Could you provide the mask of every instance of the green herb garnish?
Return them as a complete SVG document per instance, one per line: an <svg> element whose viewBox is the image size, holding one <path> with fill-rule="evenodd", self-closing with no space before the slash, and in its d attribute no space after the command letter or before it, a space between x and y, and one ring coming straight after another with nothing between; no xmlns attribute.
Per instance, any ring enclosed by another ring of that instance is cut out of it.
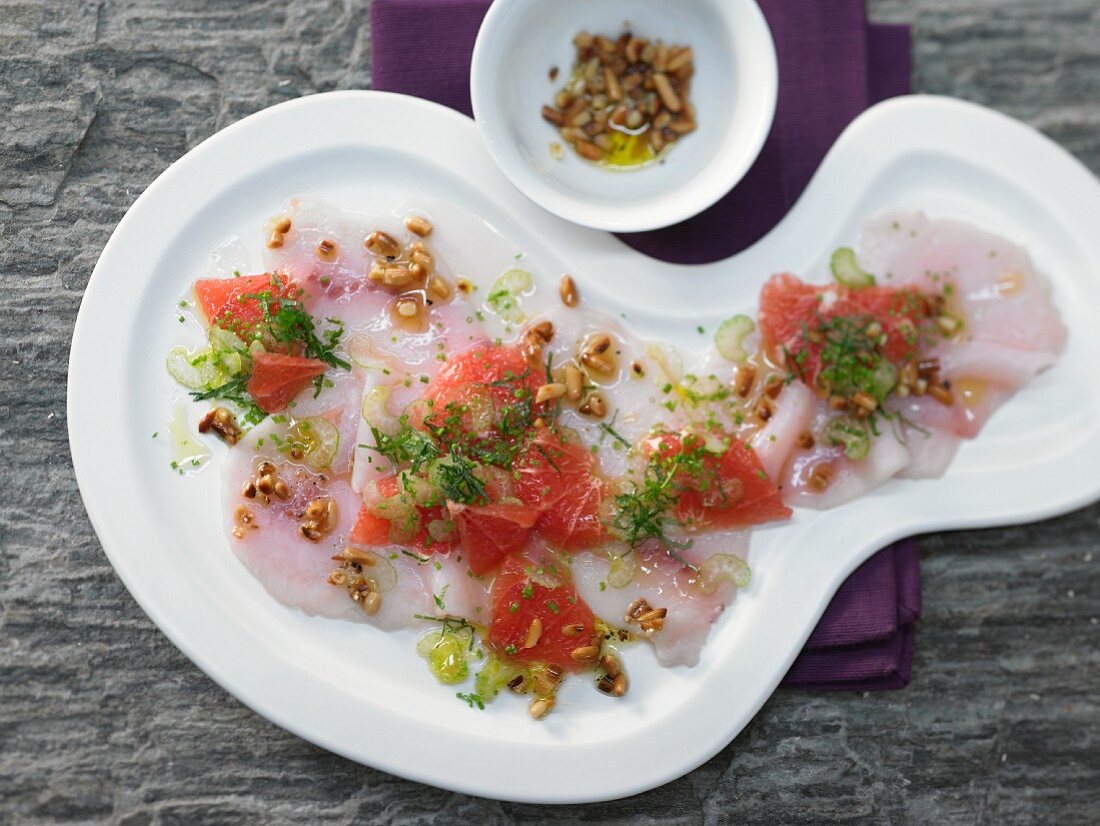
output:
<svg viewBox="0 0 1100 826"><path fill-rule="evenodd" d="M456 697L465 702L471 709L476 707L480 710L485 710L485 703L479 694L475 693L456 693Z"/></svg>

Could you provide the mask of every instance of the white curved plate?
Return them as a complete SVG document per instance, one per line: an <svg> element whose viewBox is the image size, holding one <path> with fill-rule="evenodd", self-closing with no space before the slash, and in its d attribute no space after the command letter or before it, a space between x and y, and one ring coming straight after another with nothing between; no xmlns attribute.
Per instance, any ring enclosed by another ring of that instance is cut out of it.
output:
<svg viewBox="0 0 1100 826"><path fill-rule="evenodd" d="M215 680L259 713L304 738L349 758L419 781L488 797L541 802L591 801L641 792L683 774L715 754L743 728L779 682L840 582L876 548L907 533L1035 520L1077 507L1100 495L1100 374L1094 360L1100 349L1100 186L1076 160L1031 129L971 104L921 97L889 101L864 114L845 132L798 205L767 238L732 260L696 268L665 266L629 251L612 237L566 224L525 201L496 170L471 120L425 101L370 92L341 92L295 100L254 115L210 138L161 175L129 210L107 245L88 285L76 326L70 360L68 421L75 471L91 520L112 563L136 600L172 641ZM220 523L216 472L184 480L168 471L164 448L149 438L167 419L169 384L162 361L172 338L171 308L220 242L238 233L249 239L282 199L305 190L357 205L404 195L449 199L480 215L526 250L534 268L575 274L587 299L618 313L643 332L698 347L696 328L752 305L761 282L777 268L821 276L828 250L853 238L859 220L885 207L920 207L932 214L972 221L1024 243L1051 278L1071 336L1063 360L1008 403L940 481L891 483L868 497L831 512L798 512L792 523L753 534L754 583L716 625L697 669L657 670L648 651L631 652L632 694L617 704L586 690L540 725L527 719L522 704L503 698L483 713L469 710L429 677L408 636L306 617L274 602L231 554Z"/></svg>

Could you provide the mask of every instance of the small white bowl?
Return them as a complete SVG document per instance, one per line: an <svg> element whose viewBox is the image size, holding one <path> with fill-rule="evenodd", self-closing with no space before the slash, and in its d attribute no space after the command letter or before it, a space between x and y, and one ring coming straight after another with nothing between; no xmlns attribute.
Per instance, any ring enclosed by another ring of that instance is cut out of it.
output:
<svg viewBox="0 0 1100 826"><path fill-rule="evenodd" d="M476 119L493 158L511 182L536 203L563 218L590 227L614 231L640 231L671 225L702 212L731 190L753 164L772 126L777 96L777 63L773 41L762 13L753 0L535 0L496 0L489 10L476 40L471 69L471 96ZM573 36L581 30L616 38L624 29L651 39L692 46L696 70L689 95L697 111L698 129L669 148L655 164L634 170L614 171L583 161L540 114L569 76L575 55ZM552 158L550 146L557 141L564 150L560 159ZM552 82L548 71L556 66L560 72Z"/></svg>

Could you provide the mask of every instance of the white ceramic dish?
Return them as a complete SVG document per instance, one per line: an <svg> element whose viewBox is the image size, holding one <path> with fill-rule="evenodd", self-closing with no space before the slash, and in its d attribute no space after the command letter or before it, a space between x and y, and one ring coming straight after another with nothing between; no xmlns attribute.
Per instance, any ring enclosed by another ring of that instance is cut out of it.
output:
<svg viewBox="0 0 1100 826"><path fill-rule="evenodd" d="M507 177L526 195L554 214L585 226L614 231L636 231L668 226L704 211L730 190L752 166L771 128L777 97L777 61L766 20L753 0L686 0L672 4L662 0L496 0L479 30L471 67L471 94L475 116L492 155ZM629 172L610 172L580 159L567 145L560 161L552 158L549 145L562 139L539 113L568 75L575 53L571 40L580 29L617 36L625 27L643 36L692 45L697 73L692 80L692 100L698 111L699 128L663 155L661 163ZM563 73L556 83L548 79L549 67L558 66Z"/></svg>
<svg viewBox="0 0 1100 826"><path fill-rule="evenodd" d="M212 137L167 170L132 206L107 245L88 285L75 330L70 362L68 422L76 475L92 522L114 567L140 605L182 651L237 698L282 727L346 757L422 782L489 797L546 802L587 801L629 795L674 779L714 755L746 725L781 679L840 582L875 549L905 534L1035 520L1077 507L1100 495L1100 395L1100 238L1094 228L1100 197L1099 183L1064 151L1026 126L968 103L918 97L885 102L862 116L845 132L798 204L770 235L735 259L696 268L666 266L631 252L609 235L578 228L541 211L511 187L492 162L472 121L425 101L371 92L341 92L295 100L254 115ZM565 710L538 724L526 718L524 704L503 698L484 712L472 711L435 683L413 650L413 634L385 634L363 626L309 618L275 603L237 561L222 530L215 471L183 479L168 471L165 446L149 438L168 418L170 384L163 357L174 337L174 303L224 239L239 234L259 247L259 226L284 197L309 190L352 205L423 196L449 199L478 214L525 249L534 270L573 272L587 301L627 314L628 324L687 346L700 346L695 328L752 305L762 280L779 268L822 277L828 251L852 238L860 218L887 207L921 207L933 215L967 219L1024 243L1051 279L1071 337L1062 360L1005 406L940 481L892 482L861 501L827 512L798 512L792 523L753 534L754 582L715 626L698 668L660 670L646 648L627 652L633 688L625 702L611 703L592 691L577 692Z"/></svg>

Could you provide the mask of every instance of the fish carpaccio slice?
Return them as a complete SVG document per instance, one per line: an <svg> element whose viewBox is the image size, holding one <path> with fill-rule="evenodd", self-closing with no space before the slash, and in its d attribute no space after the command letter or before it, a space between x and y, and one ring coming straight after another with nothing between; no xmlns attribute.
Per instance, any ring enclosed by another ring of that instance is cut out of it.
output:
<svg viewBox="0 0 1100 826"><path fill-rule="evenodd" d="M329 584L329 575L338 565L331 557L341 554L360 510L360 500L344 477L313 471L262 447L278 435L281 426L269 420L251 431L231 452L223 470L226 523L233 551L276 600L315 616L353 621L368 621L386 630L414 625L414 614L433 612L432 579L416 560L401 555L387 559L397 573L395 586L385 594L379 613L368 618L344 589ZM336 526L318 541L310 541L301 531L305 512L311 501L331 499L336 507ZM269 502L242 494L246 484L256 479L259 467L264 460L276 465L275 476L289 487L287 499L271 496ZM242 524L242 508L247 509L248 524Z"/></svg>
<svg viewBox="0 0 1100 826"><path fill-rule="evenodd" d="M973 438L995 410L1007 398L1045 368L1053 364L1064 346L1066 331L1052 300L1049 281L1036 269L1027 251L1003 238L956 221L932 220L920 212L887 213L865 223L860 234L859 261L866 270L880 275L881 282L896 287L911 286L928 293L945 295L949 311L964 323L959 335L936 344L927 355L940 359L941 373L959 390L961 403L933 412L926 399L911 399L898 406L910 419L963 438Z"/></svg>
<svg viewBox="0 0 1100 826"><path fill-rule="evenodd" d="M974 437L997 408L1037 374L1054 363L1064 345L1065 331L1045 277L1037 270L1026 251L1003 238L956 221L933 220L918 212L891 212L864 223L856 255L862 269L875 275L880 288L913 290L943 298L947 312L962 323L958 333L941 339L920 352L922 358L939 360L940 375L952 389L956 402L948 406L927 395L892 396L885 405L894 418L883 423L867 457L856 462L845 457L841 447L820 440L809 450L796 447L799 433L819 432L833 415L824 399L798 380L786 387L778 399L776 415L753 438L767 471L779 477L787 504L817 508L833 507L854 499L894 477L931 478L943 475L963 441ZM769 289L807 290L825 297L825 307L839 287L810 288L786 274L770 281ZM823 491L808 483L813 469L827 463L832 471L832 482Z"/></svg>
<svg viewBox="0 0 1100 826"><path fill-rule="evenodd" d="M588 553L579 554L573 561L573 575L578 594L584 599L596 614L612 625L638 631L625 617L634 600L643 599L651 606L667 609L662 630L651 637L657 659L663 666L696 665L713 624L735 597L737 590L732 582L721 582L712 594L703 594L692 583L693 576L691 570L662 552L638 548L630 553L639 555L631 582L619 587L609 584L610 564L606 557ZM747 557L748 532L720 531L694 535L692 545L680 552L681 558L698 566L717 553Z"/></svg>

